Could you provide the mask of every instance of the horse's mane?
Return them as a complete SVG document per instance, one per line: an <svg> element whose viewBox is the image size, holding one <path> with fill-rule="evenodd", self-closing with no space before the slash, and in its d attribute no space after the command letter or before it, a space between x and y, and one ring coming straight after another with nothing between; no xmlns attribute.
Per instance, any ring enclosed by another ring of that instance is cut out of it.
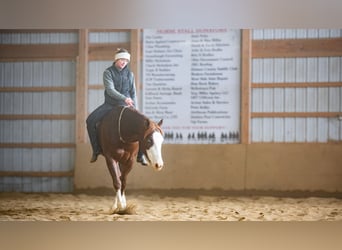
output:
<svg viewBox="0 0 342 250"><path fill-rule="evenodd" d="M126 107L134 113L136 113L143 118L146 119L150 120L147 116L138 110L134 108L130 107Z"/></svg>
<svg viewBox="0 0 342 250"><path fill-rule="evenodd" d="M146 126L146 129L149 130L158 129L163 135L163 131L162 130L157 123L151 120L151 119L141 112L134 108L128 107L129 110L134 113L138 114L139 118L140 119L144 121Z"/></svg>

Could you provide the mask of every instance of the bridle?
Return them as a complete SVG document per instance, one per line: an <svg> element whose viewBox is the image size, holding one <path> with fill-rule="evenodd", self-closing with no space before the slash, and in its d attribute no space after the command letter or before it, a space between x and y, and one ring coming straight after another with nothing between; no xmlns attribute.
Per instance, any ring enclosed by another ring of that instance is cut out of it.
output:
<svg viewBox="0 0 342 250"><path fill-rule="evenodd" d="M121 134L121 124L122 116L126 108L128 108L128 106L123 106L123 107L120 112L118 122L118 132L120 141L124 143L130 143L125 140L124 139ZM153 132L157 130L162 134L163 134L161 129L157 126L158 127L150 128L148 129L151 131L147 131L147 132L144 137L143 140L147 140L145 139L150 136Z"/></svg>
<svg viewBox="0 0 342 250"><path fill-rule="evenodd" d="M129 143L122 137L121 132L121 122L123 114L126 108L128 108L128 106L123 106L123 107L120 112L118 122L118 130L119 138L122 143ZM163 136L163 133L160 127L158 126L151 126L153 127L149 127L147 131L145 133L144 137L142 141L146 141L148 137L152 136L150 135L155 131L159 131ZM151 161L148 155L147 156L145 145L141 149L144 153L148 161L151 162ZM139 141L139 146L141 143L141 141Z"/></svg>

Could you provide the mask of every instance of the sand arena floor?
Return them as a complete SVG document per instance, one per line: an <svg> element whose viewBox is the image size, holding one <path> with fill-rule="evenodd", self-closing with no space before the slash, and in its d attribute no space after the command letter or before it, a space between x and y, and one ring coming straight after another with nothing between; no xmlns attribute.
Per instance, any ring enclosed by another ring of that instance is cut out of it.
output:
<svg viewBox="0 0 342 250"><path fill-rule="evenodd" d="M168 195L151 192L135 194L127 192L127 202L131 209L130 214L110 214L109 210L113 201L113 195L73 194L58 194L52 193L46 194L0 193L0 221L342 221L342 199L334 198L320 198L316 197L304 198L292 198L261 196L227 196L203 195L199 194L191 196L187 195Z"/></svg>

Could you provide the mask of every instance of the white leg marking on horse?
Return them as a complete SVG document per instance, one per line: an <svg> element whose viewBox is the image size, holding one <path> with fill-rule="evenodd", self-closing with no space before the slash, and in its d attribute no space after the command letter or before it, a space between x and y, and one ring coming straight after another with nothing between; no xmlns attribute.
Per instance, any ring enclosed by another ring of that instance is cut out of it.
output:
<svg viewBox="0 0 342 250"><path fill-rule="evenodd" d="M115 195L114 202L110 211L111 214L115 213L119 211L125 210L127 206L125 194L124 192L121 196L121 190L118 190Z"/></svg>
<svg viewBox="0 0 342 250"><path fill-rule="evenodd" d="M125 193L124 191L121 197L122 199L122 205L123 209L125 209L127 205L126 200Z"/></svg>
<svg viewBox="0 0 342 250"><path fill-rule="evenodd" d="M119 189L116 193L116 194L118 201L118 207L120 210L124 210L126 208L125 199L121 194L121 190Z"/></svg>
<svg viewBox="0 0 342 250"><path fill-rule="evenodd" d="M115 213L117 211L118 207L118 200L117 195L115 195L114 200L114 202L110 211L110 213Z"/></svg>

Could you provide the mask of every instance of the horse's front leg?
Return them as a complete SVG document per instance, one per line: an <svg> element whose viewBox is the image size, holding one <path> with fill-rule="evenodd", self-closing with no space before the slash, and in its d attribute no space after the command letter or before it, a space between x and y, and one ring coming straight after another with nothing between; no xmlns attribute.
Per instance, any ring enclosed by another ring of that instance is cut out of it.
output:
<svg viewBox="0 0 342 250"><path fill-rule="evenodd" d="M131 161L124 165L122 164L118 165L120 166L121 178L120 176L121 184L121 199L122 204L126 207L127 205L125 193L126 187L127 176L128 174L131 170L133 166L133 161Z"/></svg>
<svg viewBox="0 0 342 250"><path fill-rule="evenodd" d="M124 210L126 207L126 200L124 196L123 194L122 196L122 188L121 175L121 171L119 165L116 161L109 157L106 157L106 162L113 181L113 185L115 190L115 195L114 202L110 211L111 213L115 213L119 211Z"/></svg>

